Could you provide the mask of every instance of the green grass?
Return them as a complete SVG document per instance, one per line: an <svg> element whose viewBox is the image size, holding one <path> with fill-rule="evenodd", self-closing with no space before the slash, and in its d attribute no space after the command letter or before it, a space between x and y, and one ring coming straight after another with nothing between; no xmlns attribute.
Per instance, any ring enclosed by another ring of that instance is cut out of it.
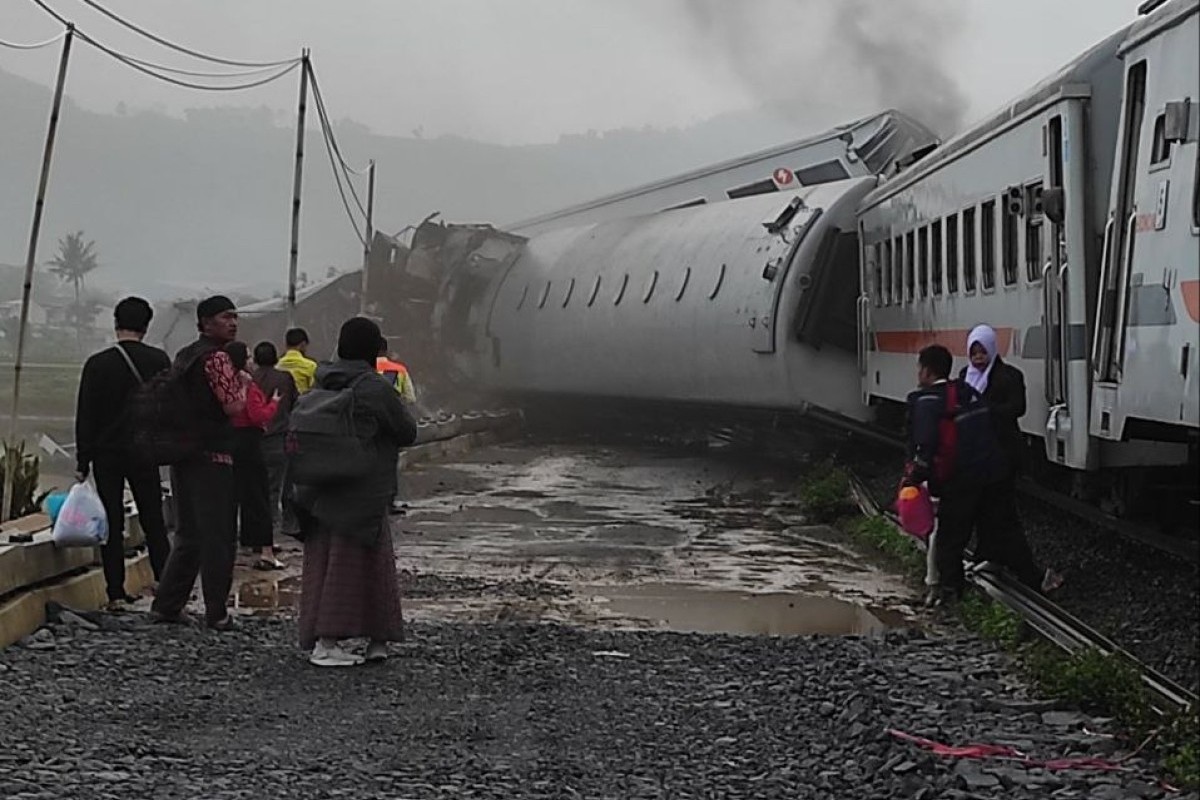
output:
<svg viewBox="0 0 1200 800"><path fill-rule="evenodd" d="M959 613L965 626L981 637L997 643L1007 649L1015 648L1019 640L1022 620L1019 616L1001 604L993 602L977 592L968 592L959 606Z"/></svg>
<svg viewBox="0 0 1200 800"><path fill-rule="evenodd" d="M800 482L799 491L802 503L809 519L815 522L830 523L855 512L857 508L851 496L849 477L845 471L829 462L815 466Z"/></svg>
<svg viewBox="0 0 1200 800"><path fill-rule="evenodd" d="M896 562L908 577L919 580L924 576L926 568L925 556L916 546L912 539L897 530L890 520L882 516L877 515L849 520L843 527L857 541Z"/></svg>

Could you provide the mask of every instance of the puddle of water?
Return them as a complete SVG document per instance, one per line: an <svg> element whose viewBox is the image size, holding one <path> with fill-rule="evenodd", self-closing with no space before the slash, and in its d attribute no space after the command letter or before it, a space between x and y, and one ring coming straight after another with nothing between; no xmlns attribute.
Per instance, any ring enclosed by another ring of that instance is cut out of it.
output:
<svg viewBox="0 0 1200 800"><path fill-rule="evenodd" d="M658 584L595 588L595 592L612 614L628 618L655 621L667 629L682 632L780 636L801 635L856 635L878 633L903 623L902 614L883 611L873 612L862 606L832 598L790 593L755 594L731 591L714 591L687 585Z"/></svg>
<svg viewBox="0 0 1200 800"><path fill-rule="evenodd" d="M293 576L275 580L251 581L241 585L234 595L234 608L245 611L255 611L262 612L292 609L298 605L301 588L301 576Z"/></svg>

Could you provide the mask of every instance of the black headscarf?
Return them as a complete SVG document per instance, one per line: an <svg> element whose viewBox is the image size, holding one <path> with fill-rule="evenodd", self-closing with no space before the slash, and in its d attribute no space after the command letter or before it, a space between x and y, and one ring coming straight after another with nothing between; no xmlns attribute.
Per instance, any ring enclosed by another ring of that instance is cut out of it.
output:
<svg viewBox="0 0 1200 800"><path fill-rule="evenodd" d="M376 323L364 317L353 317L345 322L340 330L337 351L339 359L350 361L362 361L371 366L375 365L382 336L380 329Z"/></svg>

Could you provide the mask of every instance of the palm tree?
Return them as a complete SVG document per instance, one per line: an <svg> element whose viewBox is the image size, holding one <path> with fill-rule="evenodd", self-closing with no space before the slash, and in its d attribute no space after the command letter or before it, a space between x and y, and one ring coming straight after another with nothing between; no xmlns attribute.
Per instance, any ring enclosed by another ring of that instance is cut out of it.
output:
<svg viewBox="0 0 1200 800"><path fill-rule="evenodd" d="M99 267L94 241L84 241L83 231L77 231L59 240L59 251L50 261L50 271L64 283L71 283L74 291L74 303L70 313L71 320L76 330L77 355L82 355L82 328L93 320L98 312L83 301L81 297L86 275Z"/></svg>
<svg viewBox="0 0 1200 800"><path fill-rule="evenodd" d="M80 304L81 295L86 275L99 267L94 241L85 242L83 231L77 231L59 240L59 252L50 261L50 271L64 283L69 283L73 286L76 306Z"/></svg>

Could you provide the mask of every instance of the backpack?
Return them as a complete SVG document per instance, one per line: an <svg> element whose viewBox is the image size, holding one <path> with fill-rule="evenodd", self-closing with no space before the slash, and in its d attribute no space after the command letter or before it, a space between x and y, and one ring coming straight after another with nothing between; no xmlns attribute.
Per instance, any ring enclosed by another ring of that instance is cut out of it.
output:
<svg viewBox="0 0 1200 800"><path fill-rule="evenodd" d="M959 395L960 383L952 380L946 383L945 405L938 424L938 446L933 459L932 474L935 483L943 485L961 471L966 470L987 474L988 467L993 466L996 453L996 442L990 418L990 410L986 402L976 396L963 403Z"/></svg>
<svg viewBox="0 0 1200 800"><path fill-rule="evenodd" d="M299 397L291 412L285 443L290 480L297 485L319 487L348 483L367 477L375 466L371 451L358 436L354 418L355 404L354 388L364 379L375 374L369 371L355 378L345 387L337 390L315 387Z"/></svg>
<svg viewBox="0 0 1200 800"><path fill-rule="evenodd" d="M142 381L131 397L131 409L133 448L134 455L144 462L157 466L175 465L199 455L204 448L193 398L186 381L191 363L183 368L173 367L147 381Z"/></svg>

